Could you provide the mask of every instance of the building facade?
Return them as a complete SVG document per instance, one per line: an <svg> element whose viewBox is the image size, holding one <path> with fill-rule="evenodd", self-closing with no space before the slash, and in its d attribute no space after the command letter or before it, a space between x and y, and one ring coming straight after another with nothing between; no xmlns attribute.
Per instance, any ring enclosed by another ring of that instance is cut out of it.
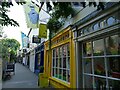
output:
<svg viewBox="0 0 120 90"><path fill-rule="evenodd" d="M77 69L76 75L77 79L76 80L77 84L77 88L102 88L100 89L107 88L111 88L109 89L116 88L120 88L120 45L120 16L119 18L120 10L120 3L107 3L105 7L105 10L101 11L95 11L88 15L84 18L76 23L74 25L72 29L74 33L75 48L76 56L76 71Z"/></svg>
<svg viewBox="0 0 120 90"><path fill-rule="evenodd" d="M44 42L42 43L35 48L35 73L38 74L40 73L40 67L44 65Z"/></svg>
<svg viewBox="0 0 120 90"><path fill-rule="evenodd" d="M70 27L68 27L56 35L51 39L51 46L49 46L49 41L46 41L44 45L45 46L44 53L44 61L45 61L44 65L45 69L44 68L44 73L48 75L49 79L49 82L51 86L58 88L75 88L76 86L76 80L75 76L76 78L75 65L75 58L74 47L73 38L73 34L70 29Z"/></svg>

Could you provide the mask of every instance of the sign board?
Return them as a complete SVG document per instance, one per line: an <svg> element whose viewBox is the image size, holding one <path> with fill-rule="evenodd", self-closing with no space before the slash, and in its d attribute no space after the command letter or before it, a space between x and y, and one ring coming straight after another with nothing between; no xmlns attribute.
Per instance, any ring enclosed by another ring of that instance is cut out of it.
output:
<svg viewBox="0 0 120 90"><path fill-rule="evenodd" d="M41 42L41 38L40 38L36 35L37 36L33 35L32 39L32 43L40 43Z"/></svg>

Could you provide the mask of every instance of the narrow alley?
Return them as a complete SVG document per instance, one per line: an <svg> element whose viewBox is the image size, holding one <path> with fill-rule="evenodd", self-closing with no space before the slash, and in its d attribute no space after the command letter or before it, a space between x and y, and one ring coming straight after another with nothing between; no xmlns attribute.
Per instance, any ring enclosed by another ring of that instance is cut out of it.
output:
<svg viewBox="0 0 120 90"><path fill-rule="evenodd" d="M10 80L3 81L3 88L2 86L3 90L5 88L38 88L37 82L38 78L37 75L36 75L32 72L26 67L21 64L17 63L15 65L15 75L12 75L10 79Z"/></svg>

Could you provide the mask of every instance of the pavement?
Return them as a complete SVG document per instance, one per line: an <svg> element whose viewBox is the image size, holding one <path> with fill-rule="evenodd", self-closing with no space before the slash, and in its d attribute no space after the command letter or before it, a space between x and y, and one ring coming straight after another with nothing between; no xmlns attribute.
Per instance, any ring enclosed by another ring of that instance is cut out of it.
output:
<svg viewBox="0 0 120 90"><path fill-rule="evenodd" d="M30 72L29 68L26 67L19 63L16 63L15 66L15 75L12 75L10 79L2 82L2 86L3 90L5 88L39 88L37 84L38 80L38 76L31 71Z"/></svg>

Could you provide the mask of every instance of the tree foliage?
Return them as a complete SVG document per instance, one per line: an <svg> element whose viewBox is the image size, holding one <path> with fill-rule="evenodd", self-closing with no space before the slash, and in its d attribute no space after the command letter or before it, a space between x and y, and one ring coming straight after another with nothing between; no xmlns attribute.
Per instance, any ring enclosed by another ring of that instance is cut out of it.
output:
<svg viewBox="0 0 120 90"><path fill-rule="evenodd" d="M14 59L15 55L16 57L17 51L20 47L20 44L17 40L13 39L9 39L5 38L7 39L1 39L0 42L1 46L0 49L1 47L2 58L8 60L8 56L11 55L11 60Z"/></svg>
<svg viewBox="0 0 120 90"><path fill-rule="evenodd" d="M53 2L54 7L52 10L52 7L48 1L47 3L47 7L48 11L49 11L53 10L52 11L51 17L53 17L48 21L47 26L49 30L54 31L58 30L62 25L63 24L65 23L62 23L66 21L62 21L65 19L61 19L61 21L58 19L62 18L66 18L71 15L72 17L74 13L74 11L71 5L71 2ZM89 2L89 6L90 6L94 5L92 6L97 7L97 10L102 10L100 9L104 10L104 3L103 2L99 2L98 4L95 2ZM86 6L86 2L80 2L83 7L85 8Z"/></svg>
<svg viewBox="0 0 120 90"><path fill-rule="evenodd" d="M7 16L8 8L11 8L9 7L13 6L13 4L11 0L10 0L7 2L0 1L0 24L3 26L9 26L7 25L15 26L19 26L19 24L17 23L18 22L13 19L9 18L8 14ZM25 1L22 0L22 2L17 0L15 0L18 5L22 5L25 4Z"/></svg>

